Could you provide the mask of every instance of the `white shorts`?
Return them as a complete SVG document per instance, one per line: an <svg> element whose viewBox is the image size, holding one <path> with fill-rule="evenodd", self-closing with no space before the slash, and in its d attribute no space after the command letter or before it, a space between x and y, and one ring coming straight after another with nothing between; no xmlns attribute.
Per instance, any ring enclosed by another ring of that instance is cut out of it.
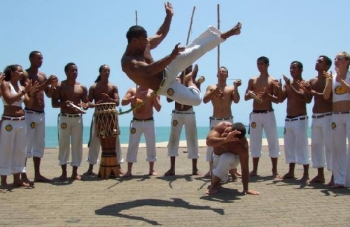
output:
<svg viewBox="0 0 350 227"><path fill-rule="evenodd" d="M156 94L163 95L177 102L185 105L196 106L201 103L202 97L200 91L195 87L187 87L177 81L176 80L177 75L191 65L206 53L216 47L225 40L221 38L221 32L212 26L211 26L190 44L191 45L186 46L185 51L181 52L165 69L163 81L158 90Z"/></svg>
<svg viewBox="0 0 350 227"><path fill-rule="evenodd" d="M273 110L271 111L266 111L259 113L252 112L250 115L250 149L251 157L256 158L261 157L262 153L262 133L264 129L266 136L268 142L269 154L270 158L275 158L279 157L280 153L278 136L277 131L276 119Z"/></svg>
<svg viewBox="0 0 350 227"><path fill-rule="evenodd" d="M239 156L229 152L227 152L220 155L220 156L213 154L213 174L219 178L221 179L225 179L229 170L237 168L239 164Z"/></svg>
<svg viewBox="0 0 350 227"><path fill-rule="evenodd" d="M228 121L232 123L233 123L233 117L223 118L221 118L209 117L210 121L210 130L219 123L223 121ZM210 162L212 159L213 151L213 147L209 146L207 147L206 160L208 162Z"/></svg>
<svg viewBox="0 0 350 227"><path fill-rule="evenodd" d="M129 162L133 162L131 163L137 162L137 156L140 139L143 133L146 141L146 148L147 154L146 161L151 162L155 162L157 159L156 153L155 138L155 129L153 117L152 119L146 120L132 120L130 126L130 131L129 144L127 152L126 161Z"/></svg>
<svg viewBox="0 0 350 227"><path fill-rule="evenodd" d="M188 158L191 159L199 159L198 148L198 139L196 121L195 113L192 108L185 111L181 111L173 110L172 112L171 127L171 131L168 146L168 156L173 157L180 155L178 151L179 145L180 137L183 126L185 127L186 140L187 144Z"/></svg>
<svg viewBox="0 0 350 227"><path fill-rule="evenodd" d="M286 164L295 163L301 165L305 165L310 164L310 156L308 146L308 138L307 134L308 122L308 118L305 114L304 116L300 116L293 118L286 118L285 123L284 145L286 160Z"/></svg>
<svg viewBox="0 0 350 227"><path fill-rule="evenodd" d="M1 123L0 149L0 175L8 175L22 172L25 166L26 152L26 123L23 117L23 120L2 120Z"/></svg>
<svg viewBox="0 0 350 227"><path fill-rule="evenodd" d="M45 146L45 113L41 113L30 110L26 110L26 115L27 133L26 137L27 149L27 158L32 158L33 156L35 157L42 158L44 154Z"/></svg>
<svg viewBox="0 0 350 227"><path fill-rule="evenodd" d="M83 119L81 114L65 114L61 113L59 117L59 122L58 126L59 130L59 165L65 165L69 163L70 152L72 152L71 166L75 166L76 167L80 166L82 159L82 151L83 123Z"/></svg>
<svg viewBox="0 0 350 227"><path fill-rule="evenodd" d="M327 168L330 172L332 169L332 126L331 128L332 120L332 113L325 113L321 114L312 114L311 135L311 157L313 165L313 168L323 168L327 166Z"/></svg>
<svg viewBox="0 0 350 227"><path fill-rule="evenodd" d="M91 126L90 131L90 138L88 146L89 148L88 157L87 162L92 165L94 165L97 163L101 146L99 137L97 135L95 128L94 118L92 118ZM119 136L116 136L116 152L119 165L120 164L124 161L122 155L122 151Z"/></svg>

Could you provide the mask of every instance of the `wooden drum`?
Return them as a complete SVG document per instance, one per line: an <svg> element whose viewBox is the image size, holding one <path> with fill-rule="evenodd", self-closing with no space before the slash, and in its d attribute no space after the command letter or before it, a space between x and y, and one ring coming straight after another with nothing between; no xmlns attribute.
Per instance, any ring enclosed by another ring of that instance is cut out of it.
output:
<svg viewBox="0 0 350 227"><path fill-rule="evenodd" d="M118 159L116 151L116 137L120 135L118 120L118 114L115 103L104 103L100 104L96 104L95 107L94 117L95 125L95 130L100 140L102 151L99 171L98 176L102 178L106 179L110 177L119 177L119 170Z"/></svg>

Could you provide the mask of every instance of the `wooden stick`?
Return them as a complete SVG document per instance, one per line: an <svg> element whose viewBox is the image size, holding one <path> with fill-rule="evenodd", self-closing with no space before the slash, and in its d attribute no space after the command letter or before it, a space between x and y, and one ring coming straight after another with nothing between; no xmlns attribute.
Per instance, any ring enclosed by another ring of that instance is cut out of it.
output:
<svg viewBox="0 0 350 227"><path fill-rule="evenodd" d="M218 24L217 29L220 30L220 6L221 5L217 4L217 22ZM220 45L218 45L217 50L217 68L219 71L220 65Z"/></svg>
<svg viewBox="0 0 350 227"><path fill-rule="evenodd" d="M192 28L193 18L195 10L196 7L194 5L192 12L191 19L190 20L190 24L187 36L186 42L186 46L187 46L189 42L190 34Z"/></svg>
<svg viewBox="0 0 350 227"><path fill-rule="evenodd" d="M137 10L135 10L135 13L136 25L138 25L138 19Z"/></svg>
<svg viewBox="0 0 350 227"><path fill-rule="evenodd" d="M189 42L190 35L192 28L193 19L195 10L196 7L194 6L192 11L192 15L191 16L189 29L187 34L186 45L187 46ZM182 103L181 105L181 109L183 109L184 105ZM183 78L184 79L185 75L185 70L183 73ZM184 80L182 81L182 82L183 84Z"/></svg>

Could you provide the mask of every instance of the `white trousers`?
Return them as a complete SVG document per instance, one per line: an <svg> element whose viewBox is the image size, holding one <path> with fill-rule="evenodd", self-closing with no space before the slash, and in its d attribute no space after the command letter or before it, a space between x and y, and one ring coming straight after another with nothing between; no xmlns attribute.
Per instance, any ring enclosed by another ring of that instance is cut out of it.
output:
<svg viewBox="0 0 350 227"><path fill-rule="evenodd" d="M45 146L45 114L27 110L26 113L27 135L26 134L27 152L27 158L32 158L33 156L35 157L42 158L44 154Z"/></svg>
<svg viewBox="0 0 350 227"><path fill-rule="evenodd" d="M213 154L213 174L219 178L221 179L225 179L227 176L228 171L232 169L237 168L239 164L239 156L232 153L227 152L220 155L220 156Z"/></svg>
<svg viewBox="0 0 350 227"><path fill-rule="evenodd" d="M154 120L148 120L142 121L136 120L132 120L130 126L129 146L128 147L126 159L127 162L133 162L131 163L137 162L137 155L141 136L143 133L146 141L146 150L147 152L146 161L151 162L155 162L157 159L156 153L155 138L155 131Z"/></svg>
<svg viewBox="0 0 350 227"><path fill-rule="evenodd" d="M311 131L311 156L313 168L322 168L326 167L330 172L332 169L332 127L331 129L332 118L331 113L326 113L322 114L313 114L312 118ZM324 115L328 114L329 116Z"/></svg>
<svg viewBox="0 0 350 227"><path fill-rule="evenodd" d="M188 157L190 159L199 159L198 148L198 139L196 121L195 113L192 108L185 111L180 111L174 110L172 114L171 125L171 131L169 140L168 145L168 156L173 157L180 155L178 151L179 145L180 137L183 126L185 127L185 132L187 145Z"/></svg>
<svg viewBox="0 0 350 227"><path fill-rule="evenodd" d="M308 146L308 135L307 137L308 120L306 114L305 116L301 116L293 118L286 118L285 124L284 145L286 160L286 164L295 163L301 165L305 165L310 164L310 156Z"/></svg>
<svg viewBox="0 0 350 227"><path fill-rule="evenodd" d="M177 102L185 105L196 106L201 103L202 97L200 91L195 87L187 87L177 81L176 80L177 75L191 65L206 53L214 48L224 41L221 37L221 32L214 27L210 26L210 27L191 43L190 45L186 46L185 51L181 52L165 69L164 78L159 90L157 92L158 94L163 95Z"/></svg>
<svg viewBox="0 0 350 227"><path fill-rule="evenodd" d="M265 131L267 142L268 140L269 155L271 158L275 158L279 157L280 153L278 136L277 131L277 127L275 115L273 111L261 113L250 113L250 149L251 157L256 158L261 157L262 153L262 134L263 130Z"/></svg>
<svg viewBox="0 0 350 227"><path fill-rule="evenodd" d="M350 114L337 114L333 113L332 118L332 135L333 145L332 158L334 183L344 185L348 188L350 185L350 164L349 145L346 143L350 141Z"/></svg>
<svg viewBox="0 0 350 227"><path fill-rule="evenodd" d="M25 166L26 152L26 125L25 120L14 121L10 120L2 120L1 123L0 148L0 175L8 175L22 172Z"/></svg>
<svg viewBox="0 0 350 227"><path fill-rule="evenodd" d="M83 120L82 116L69 117L60 115L59 118L59 122L58 126L59 130L59 165L64 165L68 164L70 153L72 153L71 166L80 166L82 159L82 152L83 124ZM75 116L72 114L68 116Z"/></svg>
<svg viewBox="0 0 350 227"><path fill-rule="evenodd" d="M95 127L94 116L92 119L92 122L90 130L90 134L89 149L87 162L92 165L94 165L97 163L101 146L99 137L97 135ZM124 161L122 157L122 151L119 136L120 135L116 136L116 152L119 165L120 164Z"/></svg>
<svg viewBox="0 0 350 227"><path fill-rule="evenodd" d="M211 117L209 118L210 120L210 130L219 123L223 121L228 121L232 123L233 123L233 117L225 118L219 118ZM207 147L206 160L208 162L210 162L212 160L213 152L213 147L209 146Z"/></svg>

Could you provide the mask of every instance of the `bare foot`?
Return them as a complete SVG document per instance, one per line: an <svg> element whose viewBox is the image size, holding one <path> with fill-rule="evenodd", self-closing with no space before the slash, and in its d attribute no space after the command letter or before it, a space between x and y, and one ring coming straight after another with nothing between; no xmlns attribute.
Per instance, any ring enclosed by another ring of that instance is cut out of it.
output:
<svg viewBox="0 0 350 227"><path fill-rule="evenodd" d="M2 184L1 183L0 190L3 190L3 193L4 191L9 189L9 185L6 183Z"/></svg>
<svg viewBox="0 0 350 227"><path fill-rule="evenodd" d="M35 184L29 180L26 174L27 173L21 173L21 180L26 183L31 185Z"/></svg>
<svg viewBox="0 0 350 227"><path fill-rule="evenodd" d="M234 26L233 31L233 35L239 35L241 32L242 24L239 22Z"/></svg>
<svg viewBox="0 0 350 227"><path fill-rule="evenodd" d="M325 178L321 176L317 175L317 176L313 178L310 182L311 183L325 183Z"/></svg>
<svg viewBox="0 0 350 227"><path fill-rule="evenodd" d="M289 173L285 174L282 178L283 179L295 179L295 177L293 173Z"/></svg>
<svg viewBox="0 0 350 227"><path fill-rule="evenodd" d="M242 25L239 21L232 29L226 32L221 34L221 38L224 39L226 39L234 35L239 35L241 33L241 29Z"/></svg>
<svg viewBox="0 0 350 227"><path fill-rule="evenodd" d="M212 195L217 193L218 192L217 188L210 186L206 192L207 195Z"/></svg>
<svg viewBox="0 0 350 227"><path fill-rule="evenodd" d="M192 175L202 176L200 175L202 175L201 172L200 173L198 169L196 169L192 171Z"/></svg>
<svg viewBox="0 0 350 227"><path fill-rule="evenodd" d="M333 177L327 185L329 186L333 186L334 184L334 182Z"/></svg>
<svg viewBox="0 0 350 227"><path fill-rule="evenodd" d="M67 175L66 174L62 174L59 178L60 181L64 181L67 180Z"/></svg>
<svg viewBox="0 0 350 227"><path fill-rule="evenodd" d="M94 170L89 170L91 169L88 170L84 173L82 174L86 176L92 175L94 175L96 174L92 171Z"/></svg>
<svg viewBox="0 0 350 227"><path fill-rule="evenodd" d="M235 173L237 177L241 177L243 175L238 171L236 169L236 173Z"/></svg>
<svg viewBox="0 0 350 227"><path fill-rule="evenodd" d="M123 177L132 177L132 173L131 172L127 172L123 174Z"/></svg>
<svg viewBox="0 0 350 227"><path fill-rule="evenodd" d="M149 176L157 176L158 175L155 171L151 171L150 173L149 171Z"/></svg>
<svg viewBox="0 0 350 227"><path fill-rule="evenodd" d="M275 180L279 180L283 179L283 177L277 174L273 174L272 176L274 179Z"/></svg>
<svg viewBox="0 0 350 227"><path fill-rule="evenodd" d="M35 176L34 180L35 182L50 183L51 181L51 179L49 179L41 175L37 176Z"/></svg>
<svg viewBox="0 0 350 227"><path fill-rule="evenodd" d="M23 187L30 187L30 184L21 180L22 181L16 182L14 182L13 185L14 188Z"/></svg>
<svg viewBox="0 0 350 227"><path fill-rule="evenodd" d="M119 169L119 173L120 175L124 175L126 173L121 169Z"/></svg>
<svg viewBox="0 0 350 227"><path fill-rule="evenodd" d="M78 174L72 174L71 177L71 179L76 180L81 180L81 176Z"/></svg>
<svg viewBox="0 0 350 227"><path fill-rule="evenodd" d="M340 184L335 184L331 186L331 189L335 189L344 188L344 185Z"/></svg>
<svg viewBox="0 0 350 227"><path fill-rule="evenodd" d="M211 174L209 170L203 177L206 178L210 178L211 176Z"/></svg>
<svg viewBox="0 0 350 227"><path fill-rule="evenodd" d="M250 172L249 175L249 176L254 177L252 176L257 176L257 171L254 171L254 170Z"/></svg>
<svg viewBox="0 0 350 227"><path fill-rule="evenodd" d="M309 183L310 181L310 180L308 176L304 176L299 180L304 183Z"/></svg>
<svg viewBox="0 0 350 227"><path fill-rule="evenodd" d="M170 169L163 175L166 176L175 176L175 171L171 169Z"/></svg>

